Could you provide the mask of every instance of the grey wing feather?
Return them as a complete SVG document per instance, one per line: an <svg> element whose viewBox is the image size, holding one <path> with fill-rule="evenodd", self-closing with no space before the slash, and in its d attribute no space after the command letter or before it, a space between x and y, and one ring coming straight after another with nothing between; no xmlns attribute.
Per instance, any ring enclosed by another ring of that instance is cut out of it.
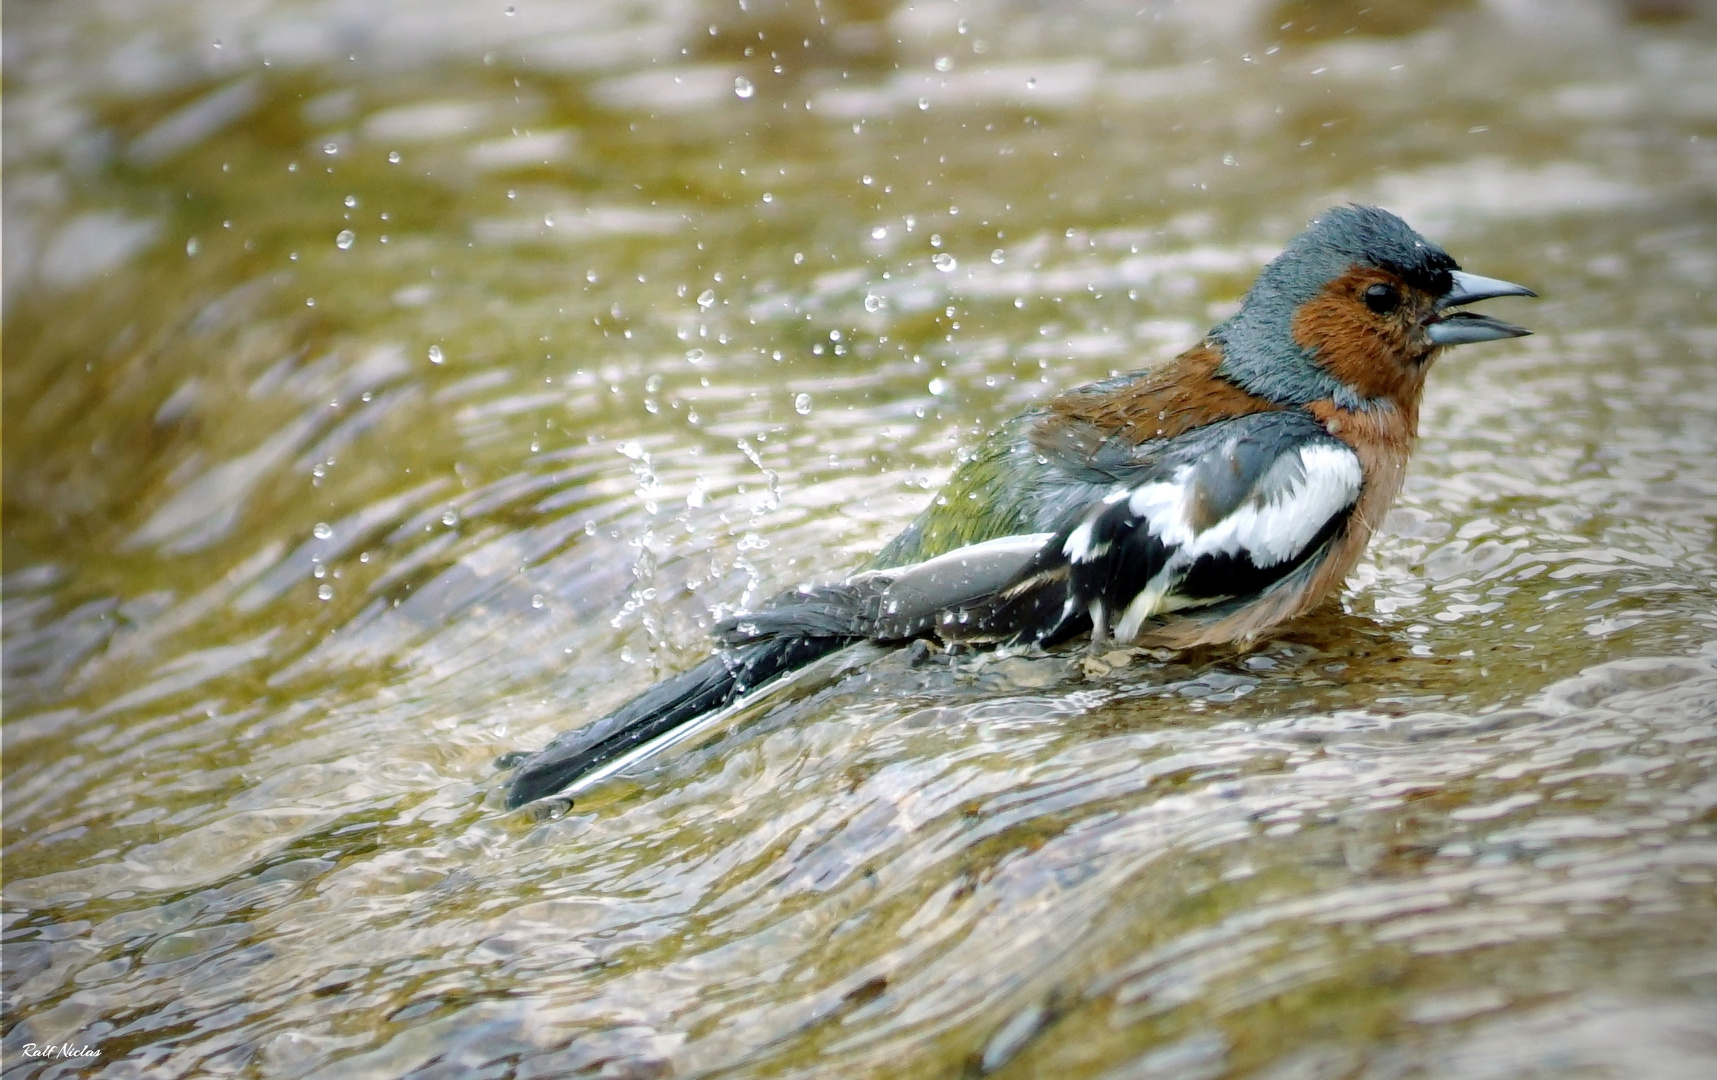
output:
<svg viewBox="0 0 1717 1080"><path fill-rule="evenodd" d="M997 593L1015 579L1054 535L1047 532L1005 537L961 548L930 560L889 571L871 572L886 583L880 594L874 636L878 641L902 640L926 634L952 615Z"/></svg>
<svg viewBox="0 0 1717 1080"><path fill-rule="evenodd" d="M1048 643L1089 630L1101 637L1112 627L1123 641L1136 635L1145 619L1180 608L1204 606L1259 594L1324 549L1346 520L1362 483L1357 457L1309 415L1296 411L1257 414L1211 424L1163 444L1086 448L1081 467L1105 469L1116 479L1104 496L1068 509L1053 537L997 596L968 615L991 634L1005 627Z"/></svg>

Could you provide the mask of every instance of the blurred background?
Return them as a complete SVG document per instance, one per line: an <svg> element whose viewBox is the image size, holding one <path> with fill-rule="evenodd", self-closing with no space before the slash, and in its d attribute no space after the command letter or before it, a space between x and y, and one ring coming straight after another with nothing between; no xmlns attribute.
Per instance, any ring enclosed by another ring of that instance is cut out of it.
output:
<svg viewBox="0 0 1717 1080"><path fill-rule="evenodd" d="M22 1L7 4L4 39L3 1061L5 1076L1046 1076L1095 1078L1705 1076L1717 1068L1717 541L1717 10L1694 0L1235 0L1222 4L1033 0ZM1543 298L1495 306L1537 336L1452 352L1433 374L1409 485L1339 603L1255 651L1109 663L1081 652L874 665L756 705L717 743L611 785L565 814L501 811L499 757L586 721L703 654L711 620L780 589L849 572L911 519L983 432L1050 392L1173 357L1231 311L1257 269L1320 208L1354 199L1396 210L1475 272L1530 284ZM98 1050L74 1062L28 1056L27 1043Z"/></svg>

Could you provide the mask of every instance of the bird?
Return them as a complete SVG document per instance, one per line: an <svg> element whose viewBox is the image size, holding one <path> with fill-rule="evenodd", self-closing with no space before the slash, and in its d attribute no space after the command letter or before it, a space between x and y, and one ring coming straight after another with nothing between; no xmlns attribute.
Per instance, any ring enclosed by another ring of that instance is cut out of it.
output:
<svg viewBox="0 0 1717 1080"><path fill-rule="evenodd" d="M1524 286L1463 271L1449 254L1386 209L1351 204L1325 210L1263 268L1233 314L1173 361L1076 387L1037 403L992 432L955 472L937 498L862 569L839 581L790 589L715 625L713 655L646 690L603 718L558 736L517 764L506 793L509 809L555 795L567 797L671 744L730 703L831 653L862 642L897 648L924 638L947 647L1016 645L1049 649L1073 640L1178 650L1227 643L1249 648L1274 627L1308 612L1340 588L1399 492L1414 444L1427 372L1445 347L1526 336L1527 329L1461 308L1481 300L1537 294Z"/></svg>

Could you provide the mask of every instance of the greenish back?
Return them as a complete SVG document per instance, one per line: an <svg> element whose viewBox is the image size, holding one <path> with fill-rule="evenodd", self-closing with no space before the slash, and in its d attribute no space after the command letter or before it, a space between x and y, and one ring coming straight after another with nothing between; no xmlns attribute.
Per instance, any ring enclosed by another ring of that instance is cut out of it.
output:
<svg viewBox="0 0 1717 1080"><path fill-rule="evenodd" d="M1015 418L988 436L968 461L961 465L928 507L869 563L868 569L881 569L915 563L969 545L1005 536L1052 530L1071 500L1090 488L1054 467L1029 441L1030 427L1042 414L1035 409Z"/></svg>

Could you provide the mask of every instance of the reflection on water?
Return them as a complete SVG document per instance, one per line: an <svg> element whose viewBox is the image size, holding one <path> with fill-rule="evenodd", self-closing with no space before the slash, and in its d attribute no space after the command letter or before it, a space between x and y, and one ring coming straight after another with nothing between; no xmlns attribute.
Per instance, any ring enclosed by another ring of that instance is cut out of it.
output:
<svg viewBox="0 0 1717 1080"><path fill-rule="evenodd" d="M4 1067L18 1075L490 1076L827 1075L1177 1077L1704 1075L1717 1057L1717 618L1712 604L1717 445L1717 23L1696 3L1247 4L745 3L203 5L66 3L7 11L5 124ZM1256 268L1315 210L1346 198L1381 201L1447 244L1470 268L1535 286L1534 337L1450 358L1434 373L1409 486L1341 601L1252 654L891 657L759 703L715 743L606 788L562 817L501 813L496 759L592 717L701 654L711 620L773 590L851 569L909 520L983 430L1051 390L1170 357L1228 311ZM91 1063L27 1057L25 1044L96 1047Z"/></svg>

